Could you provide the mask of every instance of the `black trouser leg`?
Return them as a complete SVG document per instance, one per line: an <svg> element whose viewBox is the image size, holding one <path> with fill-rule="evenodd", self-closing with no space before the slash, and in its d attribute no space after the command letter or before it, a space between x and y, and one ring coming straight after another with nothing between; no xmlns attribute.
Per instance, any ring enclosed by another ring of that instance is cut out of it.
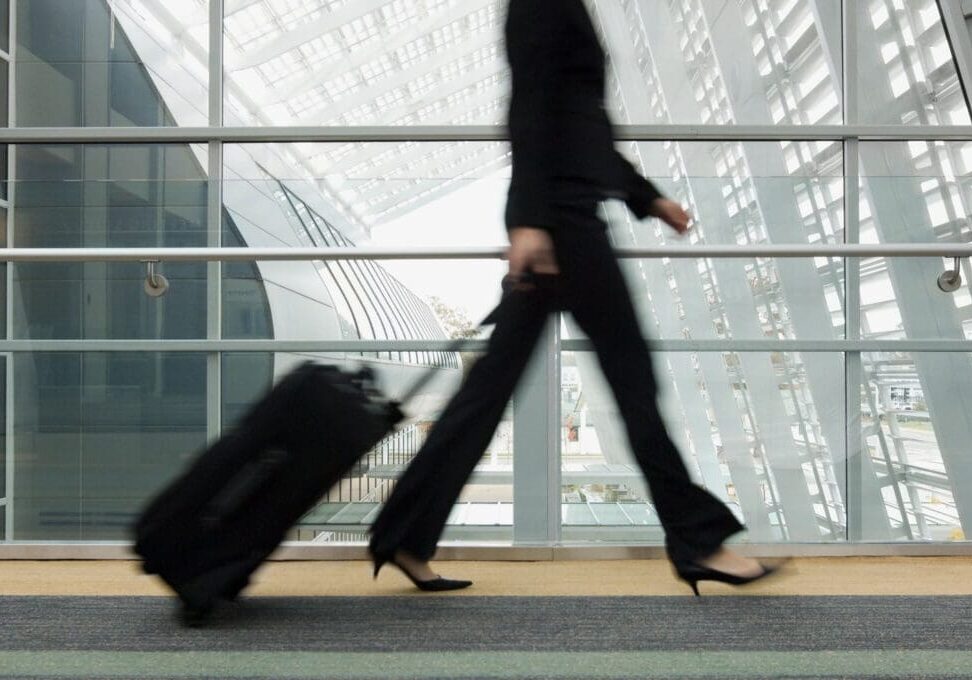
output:
<svg viewBox="0 0 972 680"><path fill-rule="evenodd" d="M641 334L625 282L601 223L595 216L596 201L583 199L562 207L566 226L553 234L561 272L562 298L593 342L606 377L616 396L637 461L645 475L665 533L669 553L673 560L693 560L712 554L727 538L743 528L722 502L692 482L683 460L668 435L656 406L656 389L650 354ZM457 497L489 443L554 303L539 291L509 295L485 356L474 367L462 388L446 408L422 449L409 465L372 528L371 550L378 557L388 557L401 547L420 559L430 559Z"/></svg>
<svg viewBox="0 0 972 680"><path fill-rule="evenodd" d="M486 354L475 363L459 391L450 402L431 431L426 441L401 477L372 527L371 552L378 558L389 558L400 548L421 559L431 559L450 512L464 485L489 443L543 328L550 309L550 302L546 292L535 290L528 292L512 292L505 297Z"/></svg>
<svg viewBox="0 0 972 680"><path fill-rule="evenodd" d="M604 229L588 228L583 230L561 231L555 235L556 252L562 273L565 298L578 323L594 344L603 372L614 393L637 461L648 482L653 502L665 531L668 550L672 560L694 560L715 552L726 538L743 528L726 506L711 494L692 482L682 458L667 433L656 404L656 387L650 354L641 332L626 285Z"/></svg>

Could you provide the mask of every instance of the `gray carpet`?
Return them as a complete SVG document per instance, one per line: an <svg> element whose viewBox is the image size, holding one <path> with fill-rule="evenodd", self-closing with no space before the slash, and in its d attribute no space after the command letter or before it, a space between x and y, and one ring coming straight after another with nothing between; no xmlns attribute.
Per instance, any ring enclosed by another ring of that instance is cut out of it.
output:
<svg viewBox="0 0 972 680"><path fill-rule="evenodd" d="M653 597L649 598L559 597L550 598L490 597L252 598L223 607L205 629L183 629L173 620L174 602L164 598L52 597L0 597L0 678L136 678L147 680L177 678L571 678L778 678L972 678L972 597Z"/></svg>

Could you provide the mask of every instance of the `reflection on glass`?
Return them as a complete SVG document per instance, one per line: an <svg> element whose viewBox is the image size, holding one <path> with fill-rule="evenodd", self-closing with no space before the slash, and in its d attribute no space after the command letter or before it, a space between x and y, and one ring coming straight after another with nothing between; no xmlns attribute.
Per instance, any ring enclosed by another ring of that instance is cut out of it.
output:
<svg viewBox="0 0 972 680"><path fill-rule="evenodd" d="M206 245L207 182L198 147L171 145L21 145L16 156L18 181L17 207L18 247L200 247ZM22 338L181 338L206 337L206 263L164 263L160 268L171 284L168 293L156 299L144 293L145 264L135 263L23 263L14 271L15 335Z"/></svg>
<svg viewBox="0 0 972 680"><path fill-rule="evenodd" d="M843 540L846 529L844 458L843 360L840 355L823 353L694 353L664 352L655 355L655 374L663 388L659 404L671 437L685 457L693 478L730 506L748 527L747 539L754 542ZM564 534L580 540L661 540L660 528L647 487L632 454L610 390L600 374L593 352L563 354L561 405L563 420L561 430Z"/></svg>
<svg viewBox="0 0 972 680"><path fill-rule="evenodd" d="M168 0L164 3L142 0L109 3L102 0L32 0L17 4L17 125L22 126L148 126L205 125L208 118L208 2L204 0Z"/></svg>
<svg viewBox="0 0 972 680"><path fill-rule="evenodd" d="M145 502L186 465L206 441L206 355L179 353L36 353L15 355L15 392L14 449L17 453L14 481L15 538L19 540L129 540L132 521Z"/></svg>

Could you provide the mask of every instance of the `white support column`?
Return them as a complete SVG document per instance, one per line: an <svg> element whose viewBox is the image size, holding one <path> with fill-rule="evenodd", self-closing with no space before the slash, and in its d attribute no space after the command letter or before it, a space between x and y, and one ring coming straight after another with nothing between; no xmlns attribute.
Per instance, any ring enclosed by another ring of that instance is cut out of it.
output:
<svg viewBox="0 0 972 680"><path fill-rule="evenodd" d="M209 125L216 127L223 125L223 0L210 0L209 37ZM220 247L222 243L222 213L223 143L213 140L209 145L208 161L209 167L207 226L207 247ZM207 355L207 439L213 440L222 434L221 352L212 352ZM222 333L222 263L210 261L207 265L207 339L220 340Z"/></svg>
<svg viewBox="0 0 972 680"><path fill-rule="evenodd" d="M515 545L556 545L561 539L561 459L559 441L561 376L560 323L559 315L555 315L549 320L527 369L513 397L514 422L513 481L513 540Z"/></svg>

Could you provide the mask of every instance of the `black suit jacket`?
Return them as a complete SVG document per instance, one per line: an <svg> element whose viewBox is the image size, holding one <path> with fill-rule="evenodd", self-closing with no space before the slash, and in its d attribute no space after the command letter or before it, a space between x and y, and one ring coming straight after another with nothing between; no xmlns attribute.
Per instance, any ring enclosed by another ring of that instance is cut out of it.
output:
<svg viewBox="0 0 972 680"><path fill-rule="evenodd" d="M510 0L505 28L506 48L513 80L508 122L512 148L512 177L506 213L507 227L531 226L557 229L562 219L556 211L557 202L590 189L601 195L621 197L636 216L645 217L660 192L615 150L612 126L605 109L605 54L582 0Z"/></svg>

